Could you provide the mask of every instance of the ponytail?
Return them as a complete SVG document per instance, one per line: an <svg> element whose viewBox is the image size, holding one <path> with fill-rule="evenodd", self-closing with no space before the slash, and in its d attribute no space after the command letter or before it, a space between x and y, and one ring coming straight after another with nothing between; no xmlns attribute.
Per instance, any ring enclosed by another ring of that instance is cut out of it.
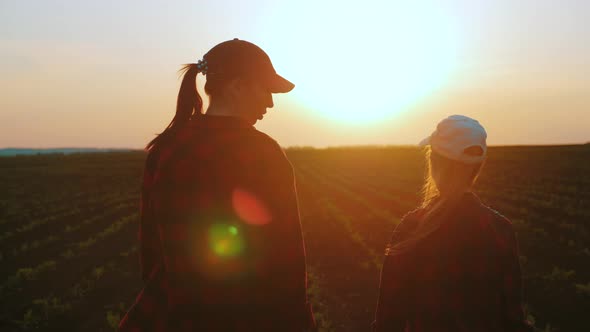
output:
<svg viewBox="0 0 590 332"><path fill-rule="evenodd" d="M179 129L186 125L193 116L198 116L202 114L202 108L203 104L202 99L197 90L196 83L197 74L201 71L198 64L191 63L183 65L183 67L178 72L184 75L180 88L177 99L176 114L170 123L163 132L158 135L146 145L146 150L150 150L155 147L168 142L172 139Z"/></svg>

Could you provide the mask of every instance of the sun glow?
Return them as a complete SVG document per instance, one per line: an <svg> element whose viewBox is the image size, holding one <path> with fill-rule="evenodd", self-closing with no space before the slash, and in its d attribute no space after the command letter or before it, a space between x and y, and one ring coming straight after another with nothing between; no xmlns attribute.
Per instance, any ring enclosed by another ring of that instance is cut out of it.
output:
<svg viewBox="0 0 590 332"><path fill-rule="evenodd" d="M297 85L290 94L307 109L331 119L351 123L362 123L379 121L400 113L445 83L455 67L457 44L452 19L434 2L363 1L352 4L346 2L305 0L278 3L261 17L267 19L260 28L266 49L279 73Z"/></svg>

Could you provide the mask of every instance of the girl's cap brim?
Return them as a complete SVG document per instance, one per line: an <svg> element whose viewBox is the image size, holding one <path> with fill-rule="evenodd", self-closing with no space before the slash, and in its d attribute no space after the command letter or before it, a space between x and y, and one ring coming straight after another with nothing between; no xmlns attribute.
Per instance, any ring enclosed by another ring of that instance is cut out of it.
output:
<svg viewBox="0 0 590 332"><path fill-rule="evenodd" d="M429 136L420 141L418 145L421 146L425 146L430 145L431 137L432 136Z"/></svg>

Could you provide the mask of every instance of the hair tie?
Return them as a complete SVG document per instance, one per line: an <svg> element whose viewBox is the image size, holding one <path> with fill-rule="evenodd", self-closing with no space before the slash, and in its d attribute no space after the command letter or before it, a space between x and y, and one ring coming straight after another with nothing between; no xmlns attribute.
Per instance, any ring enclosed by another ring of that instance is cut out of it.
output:
<svg viewBox="0 0 590 332"><path fill-rule="evenodd" d="M206 60L199 60L197 63L197 69L204 75L208 74L207 73L208 68L208 64Z"/></svg>

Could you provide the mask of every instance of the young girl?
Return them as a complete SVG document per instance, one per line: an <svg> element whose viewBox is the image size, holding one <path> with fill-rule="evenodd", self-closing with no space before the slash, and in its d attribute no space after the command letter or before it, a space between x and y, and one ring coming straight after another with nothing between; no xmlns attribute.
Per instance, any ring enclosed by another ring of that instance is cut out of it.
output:
<svg viewBox="0 0 590 332"><path fill-rule="evenodd" d="M176 115L165 130L149 143L142 187L140 227L139 231L141 274L145 285L135 302L120 323L119 331L301 331L313 329L315 325L306 295L306 276L305 255L292 167L279 145L268 136L252 127L273 105L272 93L286 93L295 86L276 73L267 54L255 44L236 39L214 46L198 63L186 65L177 101ZM211 99L206 114L202 114L202 100L196 89L196 77L199 72L207 77L205 91Z"/></svg>
<svg viewBox="0 0 590 332"><path fill-rule="evenodd" d="M385 258L382 270L380 291L373 331L470 331L532 331L532 327L525 319L522 304L522 281L517 240L510 221L499 213L482 204L472 189L486 158L487 151L485 130L476 120L456 114L441 121L432 135L420 143L427 146L427 175L424 187L424 199L421 207L405 215L393 233Z"/></svg>

